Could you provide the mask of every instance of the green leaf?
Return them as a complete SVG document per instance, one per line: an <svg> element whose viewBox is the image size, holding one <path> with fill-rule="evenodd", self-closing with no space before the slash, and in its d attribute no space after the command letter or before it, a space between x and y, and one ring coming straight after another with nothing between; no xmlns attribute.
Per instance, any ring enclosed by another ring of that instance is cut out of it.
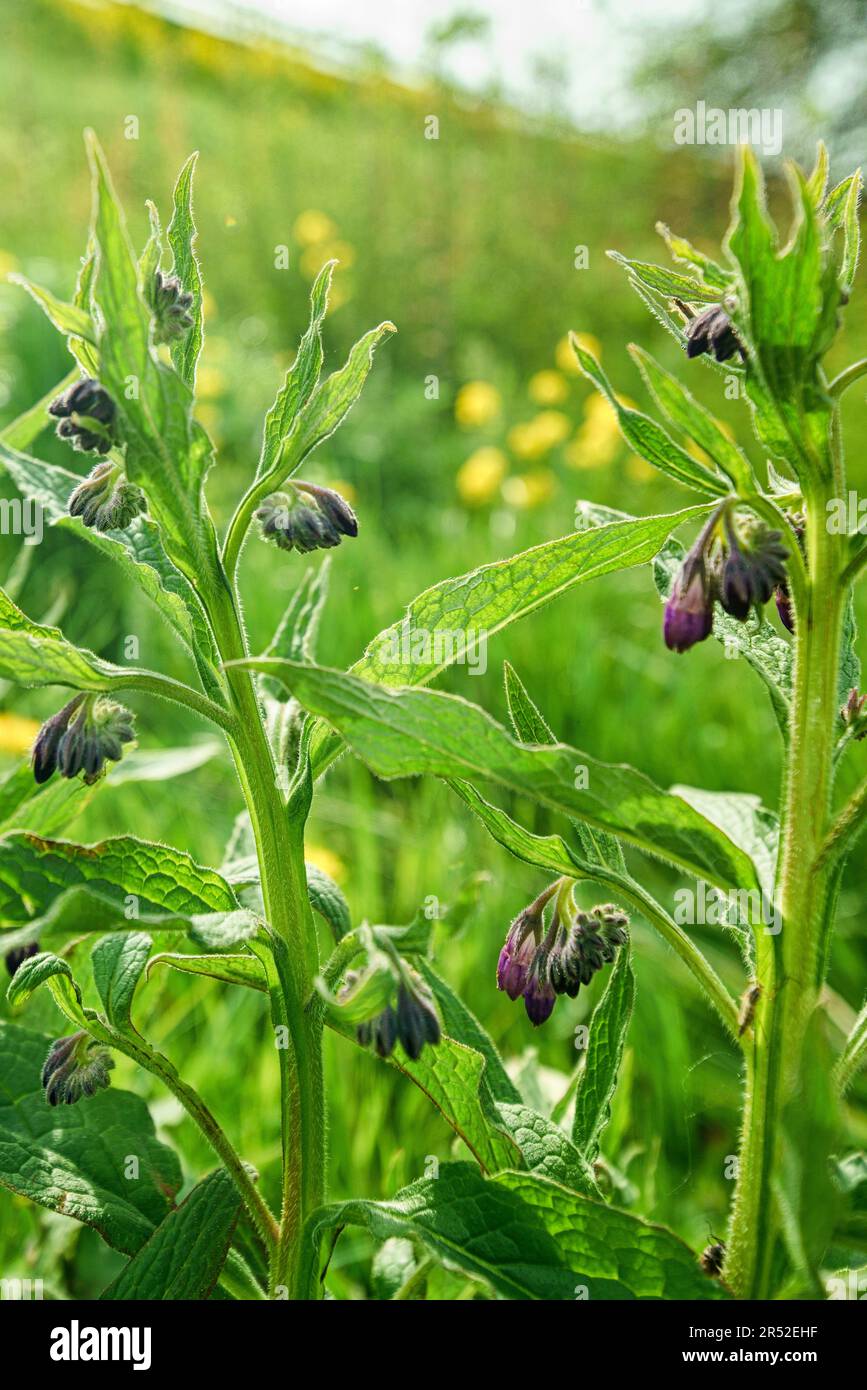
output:
<svg viewBox="0 0 867 1390"><path fill-rule="evenodd" d="M8 277L13 282L23 287L43 310L54 326L67 337L79 338L90 344L96 344L95 329L90 315L75 305L61 301L48 290L36 285L25 276L15 273Z"/></svg>
<svg viewBox="0 0 867 1390"><path fill-rule="evenodd" d="M167 232L167 239L174 258L173 273L180 282L183 291L191 295L193 300L190 313L194 323L185 336L171 345L171 356L176 370L183 381L192 389L195 384L196 368L203 344L202 279L194 245L197 235L192 206L192 184L198 153L190 155L180 174L173 195L173 214Z"/></svg>
<svg viewBox="0 0 867 1390"><path fill-rule="evenodd" d="M486 1063L482 1084L493 1101L517 1104L521 1099L520 1093L507 1073L497 1048L481 1024L459 997L423 957L415 961L416 967L431 989L439 1007L445 1031L452 1038L482 1055Z"/></svg>
<svg viewBox="0 0 867 1390"><path fill-rule="evenodd" d="M529 1170L554 1180L573 1191L589 1197L599 1197L598 1187L590 1164L558 1126L535 1111L523 1105L499 1103L495 1109L506 1131L517 1145Z"/></svg>
<svg viewBox="0 0 867 1390"><path fill-rule="evenodd" d="M107 935L96 943L91 954L94 980L109 1022L121 1032L130 1027L130 1011L135 990L147 963L152 942L150 936L142 932Z"/></svg>
<svg viewBox="0 0 867 1390"><path fill-rule="evenodd" d="M13 976L7 991L7 1000L12 1008L21 1008L38 988L48 985L57 1006L72 1023L78 1027L86 1026L86 1016L83 1009L81 992L73 977L72 971L68 963L50 952L42 952L22 962Z"/></svg>
<svg viewBox="0 0 867 1390"><path fill-rule="evenodd" d="M101 532L85 527L81 521L68 514L68 499L81 480L78 475L57 465L47 463L18 451L27 447L22 437L18 442L4 435L0 443L0 465L23 496L39 504L45 523L70 533L93 547L119 567L122 575L141 589L188 648L209 655L212 665L216 666L215 647L198 599L190 583L170 561L163 546L157 526L148 517L138 516L123 531Z"/></svg>
<svg viewBox="0 0 867 1390"><path fill-rule="evenodd" d="M253 955L229 954L205 954L161 953L151 957L147 967L148 978L153 967L157 965L165 965L184 973L203 975L224 983L249 987L267 993L269 988L260 962Z"/></svg>
<svg viewBox="0 0 867 1390"><path fill-rule="evenodd" d="M130 684L130 673L100 659L90 652L75 647L65 639L59 629L38 624L28 619L4 592L0 589L0 676L25 686L64 685L80 690L95 691L109 691Z"/></svg>
<svg viewBox="0 0 867 1390"><path fill-rule="evenodd" d="M776 230L768 217L761 171L753 153L745 146L742 150L739 180L734 203L734 219L726 240L726 250L740 274L733 319L747 350L746 386L759 436L775 455L786 460L802 480L830 474L829 433L831 402L819 373L819 362L835 334L841 291L814 204L800 171L791 172L796 225L784 250L778 249Z"/></svg>
<svg viewBox="0 0 867 1390"><path fill-rule="evenodd" d="M635 980L629 944L621 948L613 965L605 991L593 1014L584 1066L577 1089L572 1130L573 1143L588 1163L593 1163L599 1152L601 1137L610 1117L610 1106L615 1092L635 996Z"/></svg>
<svg viewBox="0 0 867 1390"><path fill-rule="evenodd" d="M773 899L779 834L779 821L777 815L762 804L760 797L749 793L715 792L677 784L671 790L680 796L725 833L731 841L749 855L756 868L760 884L769 901Z"/></svg>
<svg viewBox="0 0 867 1390"><path fill-rule="evenodd" d="M715 303L719 301L719 288L705 285L696 279L657 265L630 259L615 251L610 250L606 253L612 260L628 269L631 277L636 279L647 288L657 294L670 298L676 298L703 303Z"/></svg>
<svg viewBox="0 0 867 1390"><path fill-rule="evenodd" d="M728 490L725 482L719 475L694 459L668 436L661 426L641 412L621 404L600 365L592 355L581 347L573 335L571 340L580 368L615 411L622 434L632 449L655 467L675 480L708 496L717 497L725 494Z"/></svg>
<svg viewBox="0 0 867 1390"><path fill-rule="evenodd" d="M132 908L140 914L167 913L177 916L194 914L231 913L238 910L238 901L225 879L217 871L197 864L185 851L123 835L87 846L64 841L47 840L27 832L13 832L0 838L0 922L25 923L37 912L46 909L63 891L85 885L115 906L121 916Z"/></svg>
<svg viewBox="0 0 867 1390"><path fill-rule="evenodd" d="M659 407L673 425L691 439L709 455L716 467L727 475L735 489L743 492L755 489L755 481L749 461L736 444L731 442L716 419L692 396L680 382L657 363L651 355L635 344L629 344L629 352L638 365L650 391Z"/></svg>
<svg viewBox="0 0 867 1390"><path fill-rule="evenodd" d="M324 358L321 336L322 324L326 313L333 271L336 262L332 260L324 265L317 276L311 291L311 310L309 326L301 341L296 358L286 375L282 386L265 419L262 449L256 476L260 478L269 476L279 468L282 449L288 436L297 423L299 413L307 404L318 382Z"/></svg>
<svg viewBox="0 0 867 1390"><path fill-rule="evenodd" d="M101 1300L202 1300L207 1298L216 1284L227 1255L240 1210L240 1197L226 1169L218 1169L201 1181L175 1210L170 1212L121 1273L101 1295Z"/></svg>
<svg viewBox="0 0 867 1390"><path fill-rule="evenodd" d="M656 231L665 241L670 253L675 260L690 266L698 273L707 286L715 288L720 299L731 286L732 274L696 248L686 239L673 233L663 222L657 222Z"/></svg>
<svg viewBox="0 0 867 1390"><path fill-rule="evenodd" d="M95 1228L112 1248L131 1255L141 1247L170 1210L182 1179L176 1154L157 1141L147 1107L135 1094L113 1087L73 1106L52 1108L46 1104L39 1078L52 1038L0 1020L0 1073L4 1077L0 1098L0 1184L19 1195ZM131 1154L139 1161L135 1177L129 1164Z"/></svg>
<svg viewBox="0 0 867 1390"><path fill-rule="evenodd" d="M97 248L97 266L92 295L100 314L100 379L115 399L126 443L125 466L129 478L144 489L170 558L192 583L217 578L216 538L202 500L202 487L213 453L205 432L192 420L192 394L186 382L150 350L150 312L139 292L137 266L102 151L91 134L89 145L95 192L94 240Z"/></svg>
<svg viewBox="0 0 867 1390"><path fill-rule="evenodd" d="M571 534L434 585L410 604L402 620L377 634L351 672L367 681L387 686L428 684L482 638L487 642L505 628L582 582L648 562L681 524L706 515L707 507L701 504L667 516L631 519ZM310 750L314 771L319 774L338 753L341 741L318 725L312 736ZM418 652L413 645L413 634L421 634L424 641Z"/></svg>
<svg viewBox="0 0 867 1390"><path fill-rule="evenodd" d="M282 618L275 634L264 654L295 660L313 660L314 649L323 607L327 596L330 564L330 557L325 556L318 568L311 567L306 570ZM263 681L268 694L280 699L282 692L279 684L269 685Z"/></svg>
<svg viewBox="0 0 867 1390"><path fill-rule="evenodd" d="M627 766L604 763L566 744L538 747L519 744L482 709L448 693L420 690L389 690L327 668L259 658L235 664L281 677L305 707L329 721L376 774L384 779L422 774L490 780L529 797L550 809L597 826L724 888L753 886L756 872L746 855L683 801L663 791L642 774Z"/></svg>
<svg viewBox="0 0 867 1390"><path fill-rule="evenodd" d="M840 274L841 282L847 292L851 290L854 280L860 255L860 232L859 209L862 182L859 170L852 178L842 209L841 223L844 231L844 251Z"/></svg>
<svg viewBox="0 0 867 1390"><path fill-rule="evenodd" d="M571 1192L551 1180L532 1173L506 1173L487 1181L469 1164L455 1163L441 1166L438 1178L415 1181L391 1202L349 1201L320 1209L307 1223L304 1270L310 1285L317 1276L319 1247L325 1232L349 1225L364 1226L379 1240L397 1236L421 1241L440 1259L488 1282L503 1298L545 1300L662 1298L718 1299L726 1296L718 1281L702 1276L692 1252L669 1231Z"/></svg>
<svg viewBox="0 0 867 1390"><path fill-rule="evenodd" d="M312 907L325 921L331 929L335 940L339 941L351 928L351 918L348 904L341 890L330 876L314 864L305 864L309 900Z"/></svg>

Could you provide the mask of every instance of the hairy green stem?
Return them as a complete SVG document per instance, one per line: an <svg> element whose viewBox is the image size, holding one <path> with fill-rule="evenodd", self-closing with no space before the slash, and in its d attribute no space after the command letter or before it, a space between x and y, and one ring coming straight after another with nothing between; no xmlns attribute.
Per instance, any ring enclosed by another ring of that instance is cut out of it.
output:
<svg viewBox="0 0 867 1390"><path fill-rule="evenodd" d="M780 1169L783 1114L797 1086L805 1030L818 998L830 870L819 862L830 816L838 690L840 639L845 592L841 585L840 539L828 533L826 508L839 470L835 465L834 476L816 484L805 498L809 578L805 604L796 610L796 651L788 760L785 772L776 895L783 926L778 935L759 933L756 977L760 988L747 1055L745 1112L724 1278L740 1298L768 1298L778 1227L773 1188Z"/></svg>
<svg viewBox="0 0 867 1390"><path fill-rule="evenodd" d="M227 679L238 722L229 742L251 820L257 849L264 908L273 946L264 959L281 1074L282 1188L280 1234L269 1277L272 1293L297 1297L301 1225L324 1195L325 1119L320 1018L303 1008L319 966L316 933L307 889L303 837L310 793L284 800L251 675L238 667L227 667ZM222 661L229 663L248 655L237 604L227 582L207 603Z"/></svg>

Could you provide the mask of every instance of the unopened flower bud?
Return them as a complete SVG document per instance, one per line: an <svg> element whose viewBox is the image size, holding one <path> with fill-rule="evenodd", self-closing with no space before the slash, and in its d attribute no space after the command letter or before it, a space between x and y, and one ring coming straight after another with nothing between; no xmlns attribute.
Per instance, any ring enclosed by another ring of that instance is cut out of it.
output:
<svg viewBox="0 0 867 1390"><path fill-rule="evenodd" d="M723 362L739 351L744 355L743 347L733 328L730 318L721 305L712 305L689 320L686 329L686 351L689 359L710 352L718 362Z"/></svg>
<svg viewBox="0 0 867 1390"><path fill-rule="evenodd" d="M106 1049L93 1042L84 1030L75 1034L57 1039L52 1045L42 1070L41 1083L49 1105L74 1104L82 1098L91 1096L110 1084L109 1072L114 1068L114 1061Z"/></svg>
<svg viewBox="0 0 867 1390"><path fill-rule="evenodd" d="M35 781L39 784L46 782L58 767L58 755L60 744L66 732L72 716L87 697L79 693L58 712L47 720L41 727L34 743L32 753L32 765Z"/></svg>
<svg viewBox="0 0 867 1390"><path fill-rule="evenodd" d="M154 315L153 340L158 344L176 341L184 337L192 327L194 322L192 314L193 295L184 291L177 277L164 275L158 268L155 273L150 295Z"/></svg>
<svg viewBox="0 0 867 1390"><path fill-rule="evenodd" d="M119 761L123 754L123 745L134 740L134 716L123 706L106 698L79 695L42 726L35 742L32 755L34 775L37 782L46 782L56 769L66 778L71 779L83 773L85 782L90 786L102 776L106 761Z"/></svg>
<svg viewBox="0 0 867 1390"><path fill-rule="evenodd" d="M703 554L693 549L688 553L675 577L665 606L663 630L666 647L681 654L708 637L712 631L715 590L712 573Z"/></svg>
<svg viewBox="0 0 867 1390"><path fill-rule="evenodd" d="M281 549L306 553L319 548L329 548L339 545L343 537L357 535L358 525L354 514L346 501L335 491L302 482L290 484L290 491L271 494L255 512L263 539L274 541Z"/></svg>
<svg viewBox="0 0 867 1390"><path fill-rule="evenodd" d="M763 606L786 577L785 562L789 553L782 543L781 532L770 529L762 522L749 518L743 523L740 534L728 513L725 522L727 549L721 572L718 598L725 611L740 621L745 621L753 607Z"/></svg>
<svg viewBox="0 0 867 1390"><path fill-rule="evenodd" d="M851 688L846 702L840 710L840 715L845 725L852 730L852 737L859 741L867 737L867 695L860 695L857 688Z"/></svg>
<svg viewBox="0 0 867 1390"><path fill-rule="evenodd" d="M105 459L96 465L69 497L68 509L71 516L80 517L84 525L102 532L125 529L136 516L147 508L145 498L140 488L129 482L117 464Z"/></svg>
<svg viewBox="0 0 867 1390"><path fill-rule="evenodd" d="M529 973L538 944L542 921L542 910L536 902L523 909L513 921L499 956L497 968L497 987L508 994L513 1002L523 993L529 978Z"/></svg>
<svg viewBox="0 0 867 1390"><path fill-rule="evenodd" d="M113 428L116 412L113 400L101 384L92 378L85 378L76 383L49 405L48 412L59 420L57 431L59 437L71 443L76 450L88 452L106 452L115 440Z"/></svg>
<svg viewBox="0 0 867 1390"><path fill-rule="evenodd" d="M5 954L5 965L9 975L13 976L25 961L40 952L39 942L33 942L28 945L13 949Z"/></svg>
<svg viewBox="0 0 867 1390"><path fill-rule="evenodd" d="M384 1010L375 1017L360 1024L355 1032L360 1044L372 1047L383 1058L390 1056L396 1043L400 1042L408 1057L413 1060L417 1060L426 1044L435 1045L441 1040L441 1029L434 999L424 980L404 963L405 977L400 980L397 988L396 1003L389 1003Z"/></svg>
<svg viewBox="0 0 867 1390"><path fill-rule="evenodd" d="M528 981L523 993L525 1008L528 1018L535 1028L545 1023L553 1011L557 996L548 975L548 953L541 946L535 956Z"/></svg>

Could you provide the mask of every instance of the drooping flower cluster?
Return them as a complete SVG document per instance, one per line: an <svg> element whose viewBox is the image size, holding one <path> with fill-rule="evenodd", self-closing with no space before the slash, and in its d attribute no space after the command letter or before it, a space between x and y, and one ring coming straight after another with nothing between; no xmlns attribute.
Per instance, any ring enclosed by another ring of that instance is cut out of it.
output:
<svg viewBox="0 0 867 1390"><path fill-rule="evenodd" d="M59 1038L53 1042L42 1071L41 1082L47 1102L51 1105L72 1104L109 1086L110 1080L109 1072L114 1068L114 1060L105 1048L92 1041L87 1032L81 1031L72 1035Z"/></svg>
<svg viewBox="0 0 867 1390"><path fill-rule="evenodd" d="M433 996L423 979L404 964L402 977L397 987L396 998L377 1016L358 1025L356 1032L359 1043L363 1046L371 1046L381 1058L389 1057L398 1041L408 1055L412 1060L417 1060L426 1044L435 1045L441 1040L441 1028Z"/></svg>
<svg viewBox="0 0 867 1390"><path fill-rule="evenodd" d="M517 916L511 926L498 960L497 986L513 1000L523 997L527 1014L533 1026L540 1026L550 1017L559 994L575 999L581 986L586 986L600 969L614 960L617 949L628 940L628 917L614 904L603 904L586 911L575 907L568 884L559 879ZM545 907L556 892L556 899L547 932L544 925Z"/></svg>
<svg viewBox="0 0 867 1390"><path fill-rule="evenodd" d="M176 276L166 276L157 268L150 292L150 300L154 315L153 330L154 342L158 344L171 343L184 337L194 325L191 311L193 304L193 295L184 291L180 282Z"/></svg>
<svg viewBox="0 0 867 1390"><path fill-rule="evenodd" d="M73 385L49 405L48 410L51 415L58 418L57 435L71 444L77 451L106 453L115 441L114 426L116 411L114 401L102 385L94 379L86 377Z"/></svg>
<svg viewBox="0 0 867 1390"><path fill-rule="evenodd" d="M345 536L354 537L358 535L358 524L354 513L348 503L335 490L299 481L289 484L289 491L271 494L254 513L260 524L261 538L274 542L281 549L306 553L319 548L329 548L339 545Z"/></svg>
<svg viewBox="0 0 867 1390"><path fill-rule="evenodd" d="M689 359L705 354L712 354L718 362L726 361L738 351L744 356L743 346L734 329L729 316L721 304L716 304L689 318L686 328L686 352Z"/></svg>
<svg viewBox="0 0 867 1390"><path fill-rule="evenodd" d="M736 516L731 503L726 500L715 510L684 559L673 580L664 613L664 640L671 650L683 652L708 637L712 629L714 603L718 601L726 613L744 623L752 610L761 607L786 584L785 563L789 553L782 541L782 534L750 514Z"/></svg>
<svg viewBox="0 0 867 1390"><path fill-rule="evenodd" d="M119 465L109 460L103 460L96 464L87 477L72 492L67 505L70 516L80 517L85 526L101 532L125 529L135 517L146 509L145 497L140 488L129 482Z"/></svg>
<svg viewBox="0 0 867 1390"><path fill-rule="evenodd" d="M32 753L32 766L36 782L42 784L56 771L69 780L83 773L85 783L91 785L104 775L106 761L118 762L123 754L123 745L135 740L134 717L130 711L118 703L101 697L79 694L43 724L35 741Z"/></svg>

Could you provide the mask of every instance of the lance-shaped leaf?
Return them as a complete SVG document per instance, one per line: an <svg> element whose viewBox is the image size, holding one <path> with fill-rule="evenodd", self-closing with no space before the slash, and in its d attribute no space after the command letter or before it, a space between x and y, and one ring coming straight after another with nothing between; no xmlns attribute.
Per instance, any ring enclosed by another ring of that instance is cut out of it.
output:
<svg viewBox="0 0 867 1390"><path fill-rule="evenodd" d="M202 283L200 269L194 246L197 234L193 213L192 200L193 177L198 156L197 151L188 159L178 178L173 197L173 214L167 230L167 239L174 258L173 274L179 281L183 291L193 296L189 312L193 326L178 340L171 344L172 361L180 377L192 389L195 384L196 367L203 343Z"/></svg>
<svg viewBox="0 0 867 1390"><path fill-rule="evenodd" d="M688 276L665 267L628 258L615 251L611 250L606 253L611 259L627 268L632 276L647 288L657 294L670 298L679 298L700 303L713 303L719 301L719 288L705 285L692 276Z"/></svg>
<svg viewBox="0 0 867 1390"><path fill-rule="evenodd" d="M768 216L761 171L753 153L744 146L734 205L734 219L726 240L726 250L740 273L733 318L747 350L746 384L757 430L764 444L795 467L802 479L831 472L828 441L831 402L819 374L819 361L834 336L841 291L834 262L828 251L816 208L800 170L791 173L796 223L788 244L779 250L776 231Z"/></svg>
<svg viewBox="0 0 867 1390"><path fill-rule="evenodd" d="M226 1259L240 1209L240 1197L227 1171L218 1169L199 1182L176 1209L170 1212L120 1274L101 1295L101 1300L202 1300L207 1298L216 1284Z"/></svg>
<svg viewBox="0 0 867 1390"><path fill-rule="evenodd" d="M261 455L257 469L257 477L268 477L279 465L280 457L285 440L296 423L299 412L305 407L318 383L324 357L321 335L322 324L326 313L335 261L329 261L322 268L316 278L311 291L311 309L309 326L301 340L296 357L286 376L274 403L266 415Z"/></svg>
<svg viewBox="0 0 867 1390"><path fill-rule="evenodd" d="M157 1141L147 1106L136 1096L115 1086L75 1105L52 1108L46 1104L39 1077L52 1041L51 1037L0 1020L0 1072L4 1078L0 1096L0 1184L19 1195L93 1227L114 1248L130 1255L137 1251L166 1216L181 1182L180 1166L174 1152ZM129 1155L138 1158L136 1176L130 1176Z"/></svg>
<svg viewBox="0 0 867 1390"><path fill-rule="evenodd" d="M708 505L700 505L669 515L619 521L574 533L441 582L421 594L409 606L403 619L379 633L352 669L354 675L385 686L426 685L480 641L488 641L500 631L581 583L650 561L677 527L707 514ZM319 774L340 750L340 741L319 726L311 737L310 750L313 769Z"/></svg>
<svg viewBox="0 0 867 1390"><path fill-rule="evenodd" d="M641 370L648 387L659 407L676 428L690 438L709 455L716 467L726 474L737 491L752 491L756 486L749 461L737 445L730 440L719 423L686 389L678 380L657 363L653 357L635 344L629 344L629 351Z"/></svg>
<svg viewBox="0 0 867 1390"><path fill-rule="evenodd" d="M160 360L150 347L150 313L139 292L137 265L101 149L91 135L89 145L95 192L94 237L98 257L92 295L100 313L100 379L113 398L121 419L126 446L125 465L129 478L144 488L152 512L159 523L165 545L172 561L193 582L216 575L216 542L212 526L202 503L202 486L213 452L204 431L192 420L192 393L180 374Z"/></svg>
<svg viewBox="0 0 867 1390"><path fill-rule="evenodd" d="M69 532L93 547L117 565L124 577L136 584L154 604L187 647L209 655L215 661L213 642L198 600L189 582L171 562L165 552L157 526L147 517L137 516L124 531L101 532L84 526L80 519L71 517L68 511L68 498L81 481L79 475L59 466L29 456L5 442L5 436L0 441L0 466L23 496L39 505L45 523Z"/></svg>
<svg viewBox="0 0 867 1390"><path fill-rule="evenodd" d="M650 417L621 403L598 362L572 335L571 341L581 370L607 400L615 412L622 434L633 450L665 474L707 496L722 496L728 491L725 479L696 460L682 448Z"/></svg>
<svg viewBox="0 0 867 1390"><path fill-rule="evenodd" d="M424 957L416 958L415 965L431 989L439 1008L446 1034L484 1056L486 1066L482 1084L492 1100L512 1104L520 1103L521 1095L505 1068L497 1048L477 1018Z"/></svg>
<svg viewBox="0 0 867 1390"><path fill-rule="evenodd" d="M618 953L604 993L593 1014L585 1060L576 1095L572 1132L572 1141L588 1163L593 1163L598 1155L601 1137L610 1117L610 1108L616 1087L635 996L635 981L630 949L627 944Z"/></svg>
<svg viewBox="0 0 867 1390"><path fill-rule="evenodd" d="M664 240L672 256L676 260L693 268L700 276L707 286L716 288L719 298L730 288L733 277L731 272L723 268L683 237L673 233L667 225L657 221L656 231Z"/></svg>
<svg viewBox="0 0 867 1390"><path fill-rule="evenodd" d="M130 1014L134 993L147 962L152 942L150 937L143 932L108 935L96 943L91 954L93 977L109 1022L121 1032L130 1026Z"/></svg>
<svg viewBox="0 0 867 1390"><path fill-rule="evenodd" d="M16 273L9 277L13 282L22 286L43 310L56 329L68 337L81 339L90 344L96 344L96 334L91 315L75 305L61 301L50 291L35 284L26 277Z"/></svg>
<svg viewBox="0 0 867 1390"><path fill-rule="evenodd" d="M500 1103L496 1107L496 1112L506 1131L517 1145L528 1170L550 1178L573 1191L589 1197L600 1197L593 1171L587 1159L555 1123L525 1105Z"/></svg>
<svg viewBox="0 0 867 1390"><path fill-rule="evenodd" d="M607 764L565 744L542 747L519 744L482 709L448 693L423 690L393 690L371 685L351 674L260 657L236 664L281 677L305 707L329 721L376 774L384 779L422 774L490 780L525 795L555 811L600 827L724 888L755 885L755 870L747 856L682 800L663 791L641 773L625 765Z"/></svg>
<svg viewBox="0 0 867 1390"><path fill-rule="evenodd" d="M534 1173L506 1173L487 1181L469 1164L443 1164L436 1179L419 1179L390 1202L350 1201L322 1208L311 1217L306 1227L303 1266L306 1287L312 1287L319 1274L319 1252L325 1234L350 1224L365 1227L378 1239L400 1236L422 1241L435 1256L487 1282L506 1299L574 1300L579 1294L590 1299L721 1299L727 1295L719 1283L701 1274L692 1251L669 1231L569 1191L559 1184Z"/></svg>
<svg viewBox="0 0 867 1390"><path fill-rule="evenodd" d="M7 991L7 1000L12 1008L21 1008L36 990L44 986L48 987L58 1007L75 1027L84 1028L88 1024L80 989L74 978L68 962L49 952L41 952L26 960L20 965L13 976Z"/></svg>
<svg viewBox="0 0 867 1390"><path fill-rule="evenodd" d="M210 977L220 982L252 988L264 993L268 992L267 980L261 964L254 956L228 953L216 954L159 953L150 958L147 967L148 978L154 966L164 965L181 972Z"/></svg>
<svg viewBox="0 0 867 1390"><path fill-rule="evenodd" d="M186 852L131 836L121 836L85 846L65 841L46 840L26 832L14 832L0 838L0 921L26 923L36 911L44 910L60 892L84 885L116 904L122 912L132 907L142 913L201 914L234 912L240 906L230 886L217 871L197 864Z"/></svg>

